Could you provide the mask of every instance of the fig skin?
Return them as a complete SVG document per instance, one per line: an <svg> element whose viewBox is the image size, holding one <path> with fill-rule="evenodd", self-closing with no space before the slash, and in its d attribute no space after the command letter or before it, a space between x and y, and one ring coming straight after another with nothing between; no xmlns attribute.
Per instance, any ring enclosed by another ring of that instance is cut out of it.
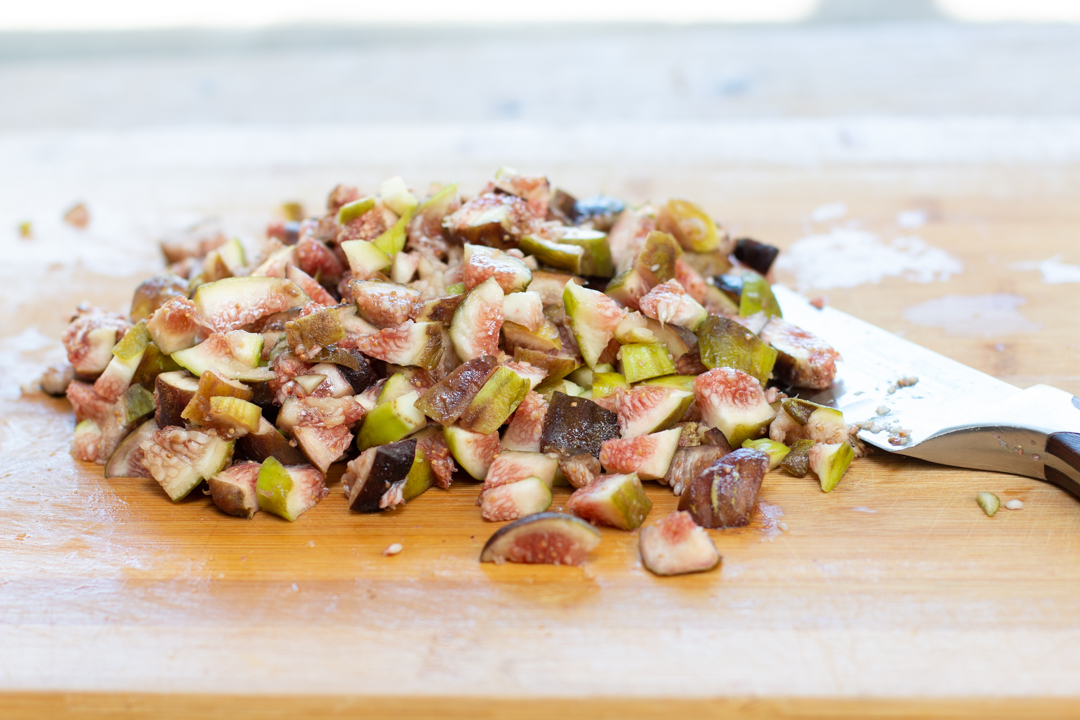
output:
<svg viewBox="0 0 1080 720"><path fill-rule="evenodd" d="M222 512L236 517L251 518L259 509L256 488L261 463L247 462L233 465L207 480L213 502Z"/></svg>
<svg viewBox="0 0 1080 720"><path fill-rule="evenodd" d="M712 464L691 482L681 497L678 508L689 512L698 525L708 528L733 528L747 525L756 502L761 483L768 469L769 459L764 452L741 447Z"/></svg>
<svg viewBox="0 0 1080 720"><path fill-rule="evenodd" d="M506 562L579 565L584 562L588 553L598 545L601 539L601 533L585 521L572 515L554 512L543 512L527 516L501 528L490 537L482 551L479 561L500 564Z"/></svg>
<svg viewBox="0 0 1080 720"><path fill-rule="evenodd" d="M749 238L736 239L734 253L737 260L762 275L767 275L780 251L774 246Z"/></svg>
<svg viewBox="0 0 1080 720"><path fill-rule="evenodd" d="M540 445L541 452L554 452L567 457L586 453L598 458L602 443L607 440L620 437L618 418L616 414L587 399L569 396L556 391L552 396L544 421Z"/></svg>
<svg viewBox="0 0 1080 720"><path fill-rule="evenodd" d="M451 425L455 423L496 369L497 363L493 356L484 355L465 362L454 370L448 376L426 391L417 402L416 407L438 423L445 425Z"/></svg>

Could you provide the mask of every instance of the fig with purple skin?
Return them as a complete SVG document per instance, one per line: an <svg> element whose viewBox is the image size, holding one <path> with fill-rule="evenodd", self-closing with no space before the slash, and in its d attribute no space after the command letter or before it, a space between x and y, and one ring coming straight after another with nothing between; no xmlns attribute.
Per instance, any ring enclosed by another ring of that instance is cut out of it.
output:
<svg viewBox="0 0 1080 720"><path fill-rule="evenodd" d="M601 541L601 533L587 522L571 515L553 512L544 512L525 517L498 530L489 538L482 551L479 561L500 564L505 562L566 565L581 565L589 554Z"/></svg>
<svg viewBox="0 0 1080 720"><path fill-rule="evenodd" d="M601 475L586 486L575 490L567 502L566 508L576 515L591 522L610 526L625 530L633 530L642 524L652 507L652 503L647 496L636 473Z"/></svg>
<svg viewBox="0 0 1080 720"><path fill-rule="evenodd" d="M704 472L708 467L721 458L730 453L731 449L725 446L703 444L695 447L680 447L676 452L665 478L661 482L670 486L676 496L681 496L688 485Z"/></svg>
<svg viewBox="0 0 1080 720"><path fill-rule="evenodd" d="M697 524L707 528L732 528L748 525L761 484L769 465L769 459L766 454L755 450L740 448L716 461L690 483L680 498L679 509L689 512Z"/></svg>
<svg viewBox="0 0 1080 720"><path fill-rule="evenodd" d="M565 456L587 453L598 458L603 441L619 437L619 422L616 414L587 399L571 396L556 391L552 396L544 421L540 444L540 452L553 452Z"/></svg>
<svg viewBox="0 0 1080 720"><path fill-rule="evenodd" d="M274 457L284 465L298 465L304 463L304 456L296 447L292 446L282 433L270 422L264 417L260 417L258 428L255 432L246 434L237 440L237 449L244 457L260 463L270 457Z"/></svg>
<svg viewBox="0 0 1080 720"><path fill-rule="evenodd" d="M488 354L465 362L456 368L445 378L423 393L415 406L438 423L445 425L451 425L455 423L490 377L497 367L496 359Z"/></svg>
<svg viewBox="0 0 1080 720"><path fill-rule="evenodd" d="M198 391L201 379L194 377L186 371L181 370L172 372L163 373L155 378L154 398L155 406L155 419L159 427L180 426L184 424L182 414Z"/></svg>
<svg viewBox="0 0 1080 720"><path fill-rule="evenodd" d="M261 464L256 462L235 463L207 480L213 502L224 513L238 517L251 518L260 509L256 490Z"/></svg>
<svg viewBox="0 0 1080 720"><path fill-rule="evenodd" d="M734 253L737 260L763 276L767 275L780 251L774 246L749 238L736 239Z"/></svg>
<svg viewBox="0 0 1080 720"><path fill-rule="evenodd" d="M656 524L643 528L640 534L639 545L643 565L656 575L669 576L708 571L717 566L721 558L712 540L704 529L695 523L689 513L682 511L675 511Z"/></svg>

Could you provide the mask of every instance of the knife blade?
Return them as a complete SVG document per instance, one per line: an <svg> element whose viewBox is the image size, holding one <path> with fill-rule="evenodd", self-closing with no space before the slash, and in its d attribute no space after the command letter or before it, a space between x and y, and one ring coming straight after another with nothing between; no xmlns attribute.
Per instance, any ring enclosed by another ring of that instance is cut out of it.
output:
<svg viewBox="0 0 1080 720"><path fill-rule="evenodd" d="M779 284L772 287L785 319L823 339L840 353L835 382L827 391L799 391L801 398L842 410L847 422L860 424L859 439L884 451L947 465L1022 475L1052 482L1080 497L1080 401L1069 393L1041 384L1024 390L955 361L831 307L818 309L797 293Z"/></svg>

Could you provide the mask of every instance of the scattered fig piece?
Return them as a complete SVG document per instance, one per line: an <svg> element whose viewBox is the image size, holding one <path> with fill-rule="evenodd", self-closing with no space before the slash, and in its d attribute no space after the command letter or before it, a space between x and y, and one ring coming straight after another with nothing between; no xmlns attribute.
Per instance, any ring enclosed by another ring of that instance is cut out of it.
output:
<svg viewBox="0 0 1080 720"><path fill-rule="evenodd" d="M601 475L585 487L575 490L567 502L566 508L576 515L592 522L627 530L635 529L642 524L652 507L652 503L647 496L636 473Z"/></svg>
<svg viewBox="0 0 1080 720"><path fill-rule="evenodd" d="M480 557L481 562L493 562L499 564L506 562L565 565L580 565L585 561L587 554L600 543L601 533L588 523L572 515L553 512L544 512L525 517L496 531L485 544Z"/></svg>
<svg viewBox="0 0 1080 720"><path fill-rule="evenodd" d="M773 371L780 381L795 387L815 389L827 389L832 385L836 372L836 360L841 357L837 351L814 335L778 317L772 317L760 333L761 340L771 345L778 353Z"/></svg>
<svg viewBox="0 0 1080 720"><path fill-rule="evenodd" d="M631 473L636 472L639 478L645 480L660 480L666 476L678 446L682 430L678 427L657 433L630 438L606 440L602 445L599 459L608 473Z"/></svg>
<svg viewBox="0 0 1080 720"><path fill-rule="evenodd" d="M656 524L643 528L640 534L639 547L643 565L656 575L669 576L708 571L720 564L721 557L708 533L695 523L690 513L676 510Z"/></svg>
<svg viewBox="0 0 1080 720"><path fill-rule="evenodd" d="M510 521L547 510L552 502L551 490L541 478L530 477L518 481L492 488L482 490L480 497L481 514L484 519L490 521Z"/></svg>
<svg viewBox="0 0 1080 720"><path fill-rule="evenodd" d="M741 448L717 460L690 483L680 498L679 509L688 511L696 523L707 528L729 528L745 526L756 503L758 493L769 464L769 459L766 454L756 450Z"/></svg>
<svg viewBox="0 0 1080 720"><path fill-rule="evenodd" d="M767 275L780 251L774 246L749 238L736 239L734 253L737 260L762 275Z"/></svg>
<svg viewBox="0 0 1080 720"><path fill-rule="evenodd" d="M686 487L706 469L718 460L731 452L729 448L710 445L701 445L692 447L681 447L677 450L667 473L661 483L671 486L675 496L681 496L684 492Z"/></svg>
<svg viewBox="0 0 1080 720"><path fill-rule="evenodd" d="M236 463L207 480L213 503L226 514L238 517L251 518L260 509L256 490L261 464L256 462Z"/></svg>

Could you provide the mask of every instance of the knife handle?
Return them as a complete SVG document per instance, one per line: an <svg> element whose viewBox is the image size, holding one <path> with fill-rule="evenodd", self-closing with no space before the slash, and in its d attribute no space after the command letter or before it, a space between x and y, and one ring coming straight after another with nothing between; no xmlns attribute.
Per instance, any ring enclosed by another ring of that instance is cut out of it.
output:
<svg viewBox="0 0 1080 720"><path fill-rule="evenodd" d="M1080 433L1070 432L1059 432L1048 435L1046 445L1046 453L1057 458L1079 473L1080 473ZM1066 489L1070 489L1076 483L1063 472L1047 464L1044 469L1046 480ZM1080 400L1074 397L1072 403L1080 408Z"/></svg>

